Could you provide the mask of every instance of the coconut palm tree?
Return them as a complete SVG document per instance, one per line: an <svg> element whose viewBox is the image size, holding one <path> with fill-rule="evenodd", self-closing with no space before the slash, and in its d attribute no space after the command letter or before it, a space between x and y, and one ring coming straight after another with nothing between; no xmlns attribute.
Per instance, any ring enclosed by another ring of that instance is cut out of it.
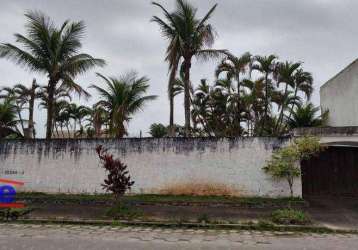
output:
<svg viewBox="0 0 358 250"><path fill-rule="evenodd" d="M30 11L25 14L27 21L26 28L27 36L15 33L16 41L21 47L8 43L4 43L0 45L0 57L7 58L13 61L17 64L35 72L46 74L48 77L47 91L48 91L47 117L46 128L46 138L50 139L52 134L54 106L56 89L61 85L65 85L69 91L74 91L80 94L86 94L80 86L74 81L77 75L82 74L96 66L102 66L105 64L104 60L95 58L87 54L79 52L82 46L81 39L83 37L85 26L83 22L74 22L66 21L58 28L50 18L41 12L37 11Z"/></svg>
<svg viewBox="0 0 358 250"><path fill-rule="evenodd" d="M137 73L131 72L117 78L112 77L108 78L98 73L97 76L104 80L106 87L102 88L95 85L91 85L99 94L101 96L101 100L96 105L104 108L109 114L109 132L117 138L120 138L127 134L125 123L128 123L134 114L142 109L147 102L158 98L154 95L145 95L149 87L149 79L146 77L138 77Z"/></svg>
<svg viewBox="0 0 358 250"><path fill-rule="evenodd" d="M167 54L166 58L169 63L169 68L172 70L169 85L171 85L178 67L180 60L183 60L182 64L184 75L184 99L185 121L185 135L190 136L190 76L191 62L193 57L197 57L206 60L210 58L217 58L227 51L223 50L218 50L210 49L214 41L214 34L212 26L208 22L209 19L218 5L216 4L212 7L202 19L197 18L197 9L188 2L184 0L176 0L176 8L174 12L170 13L161 5L153 1L153 5L157 6L162 10L165 17L165 21L157 16L152 17L152 21L157 23L160 26L163 36L169 40L169 45L167 49Z"/></svg>

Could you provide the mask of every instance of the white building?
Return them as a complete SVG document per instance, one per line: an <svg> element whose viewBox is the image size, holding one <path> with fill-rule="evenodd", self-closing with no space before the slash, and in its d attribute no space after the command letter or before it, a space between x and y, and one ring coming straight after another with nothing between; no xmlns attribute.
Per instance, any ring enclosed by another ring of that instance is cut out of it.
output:
<svg viewBox="0 0 358 250"><path fill-rule="evenodd" d="M336 127L351 126L358 126L358 59L357 59L336 75L324 84L320 89L320 100L322 109L324 110L329 109L329 115L328 126Z"/></svg>

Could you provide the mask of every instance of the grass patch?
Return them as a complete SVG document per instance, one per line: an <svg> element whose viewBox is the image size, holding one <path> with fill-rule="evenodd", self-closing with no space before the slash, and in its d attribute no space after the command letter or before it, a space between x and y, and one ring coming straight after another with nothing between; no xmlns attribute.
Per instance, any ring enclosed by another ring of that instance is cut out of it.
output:
<svg viewBox="0 0 358 250"><path fill-rule="evenodd" d="M13 220L17 220L17 219L27 215L28 214L34 210L33 208L3 208L5 209L0 209L0 220L6 220L4 221Z"/></svg>
<svg viewBox="0 0 358 250"><path fill-rule="evenodd" d="M306 206L305 202L302 198L296 197L271 198L263 197L244 197L222 196L204 196L182 195L170 195L148 194L139 194L137 195L126 195L122 198L122 202L126 204L135 203L172 203L174 206L176 202L182 205L185 203L221 203L246 206L265 207L283 207ZM110 194L97 194L93 195L87 194L56 194L34 193L17 193L17 199L22 200L28 200L31 202L74 202L78 203L95 202L113 202L113 196Z"/></svg>
<svg viewBox="0 0 358 250"><path fill-rule="evenodd" d="M106 210L106 216L108 216L114 219L122 219L131 220L139 218L143 216L143 212L140 209L126 205L121 203L110 208Z"/></svg>
<svg viewBox="0 0 358 250"><path fill-rule="evenodd" d="M311 219L309 217L305 212L297 210L291 209L280 209L273 212L272 213L272 220L274 223L286 225L304 225L309 224L311 223Z"/></svg>

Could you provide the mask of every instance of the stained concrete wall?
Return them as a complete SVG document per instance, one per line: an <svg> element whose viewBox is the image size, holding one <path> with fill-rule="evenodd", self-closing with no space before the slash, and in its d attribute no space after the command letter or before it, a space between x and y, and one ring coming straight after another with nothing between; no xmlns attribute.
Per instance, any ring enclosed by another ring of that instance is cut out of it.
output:
<svg viewBox="0 0 358 250"><path fill-rule="evenodd" d="M358 100L357 96L358 90L358 60L356 60L322 86L320 89L320 93L321 107L329 110L329 116L328 125L336 127L347 126L358 126Z"/></svg>
<svg viewBox="0 0 358 250"><path fill-rule="evenodd" d="M187 184L197 184L223 185L229 188L235 194L245 196L289 196L288 184L284 181L277 182L263 172L262 168L274 149L283 145L287 141L273 138L240 138L236 139L182 138L165 138L161 139L145 138L144 139L100 140L54 140L47 142L43 140L23 141L10 140L0 142L0 178L6 178L26 182L21 191L60 193L99 193L103 192L101 185L105 175L104 171L99 165L99 161L95 153L95 147L101 144L128 165L129 171L135 183L132 193L160 193L167 189L176 185ZM298 178L294 188L295 195L301 196L301 184Z"/></svg>

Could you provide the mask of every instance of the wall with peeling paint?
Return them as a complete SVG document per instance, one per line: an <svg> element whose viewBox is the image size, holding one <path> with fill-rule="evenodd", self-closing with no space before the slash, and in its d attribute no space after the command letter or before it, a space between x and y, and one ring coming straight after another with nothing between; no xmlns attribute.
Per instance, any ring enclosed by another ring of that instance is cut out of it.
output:
<svg viewBox="0 0 358 250"><path fill-rule="evenodd" d="M176 185L197 183L214 185L224 185L232 190L235 194L245 196L289 196L289 190L286 181L277 182L263 172L262 167L271 154L273 149L281 146L287 141L274 138L238 138L234 139L204 138L164 138L160 139L148 138L130 138L118 140L110 139L89 140L85 139L73 140L54 140L47 142L43 140L24 141L6 140L0 142L0 177L26 182L23 191L59 193L102 193L101 184L105 175L104 171L100 166L95 150L96 145L101 144L117 157L127 164L131 175L135 183L132 192L137 193L160 193L169 188ZM301 196L301 181L297 179L294 187L295 195Z"/></svg>

